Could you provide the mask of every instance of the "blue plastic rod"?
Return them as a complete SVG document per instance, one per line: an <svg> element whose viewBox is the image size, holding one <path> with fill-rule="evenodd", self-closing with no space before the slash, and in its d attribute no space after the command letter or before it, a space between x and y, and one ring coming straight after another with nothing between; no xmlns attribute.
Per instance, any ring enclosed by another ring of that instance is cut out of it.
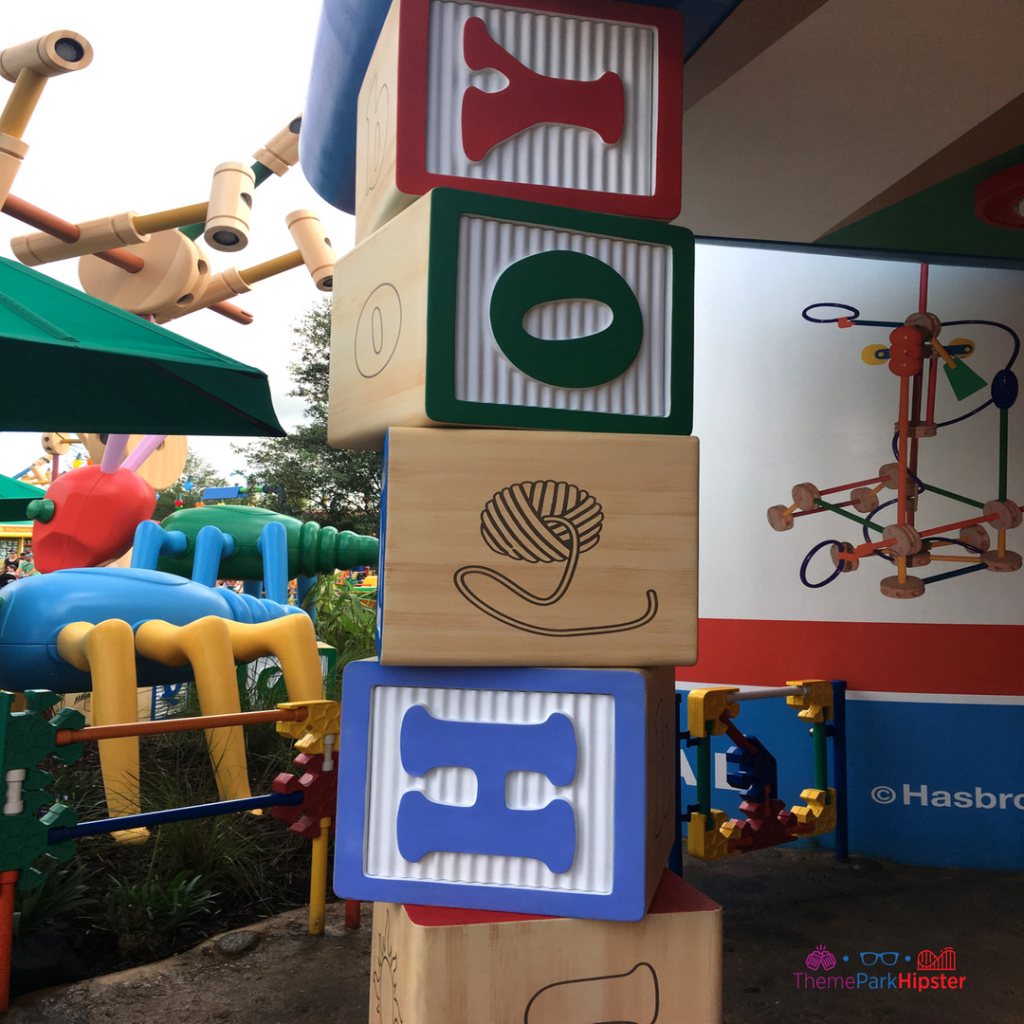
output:
<svg viewBox="0 0 1024 1024"><path fill-rule="evenodd" d="M73 840L86 837L142 827L157 826L174 822L222 815L262 808L286 805L294 806L303 803L304 793L299 792L291 794L270 794L261 796L217 802L85 822L72 826L51 828L48 835L49 844L54 845L69 839Z"/></svg>
<svg viewBox="0 0 1024 1024"><path fill-rule="evenodd" d="M676 725L675 752L675 839L669 856L668 865L669 870L682 877L683 873L683 859L682 854L685 843L682 831L683 814L682 809L681 760L682 756L680 744L683 738L681 725L682 705L683 695L677 691L675 695L675 719Z"/></svg>
<svg viewBox="0 0 1024 1024"><path fill-rule="evenodd" d="M974 572L987 569L986 564L977 564L945 573L927 577L923 582L927 586L937 582Z"/></svg>
<svg viewBox="0 0 1024 1024"><path fill-rule="evenodd" d="M848 856L847 781L846 746L846 681L833 680L833 719L830 730L833 740L833 776L836 799L835 855L837 860L845 861Z"/></svg>

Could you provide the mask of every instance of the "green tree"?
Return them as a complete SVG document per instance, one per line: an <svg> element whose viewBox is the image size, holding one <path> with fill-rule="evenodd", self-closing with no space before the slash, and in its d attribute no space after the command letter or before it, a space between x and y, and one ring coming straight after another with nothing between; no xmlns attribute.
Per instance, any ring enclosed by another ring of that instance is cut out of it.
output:
<svg viewBox="0 0 1024 1024"><path fill-rule="evenodd" d="M258 499L260 504L277 509L302 520L314 520L323 525L374 535L378 533L380 494L380 454L373 452L359 452L333 449L327 442L327 421L331 307L328 299L305 314L295 332L300 338L293 346L299 358L288 366L295 386L289 394L304 399L307 421L283 438L270 438L232 447L235 452L245 457L250 486L282 488L283 504L277 494L267 494Z"/></svg>
<svg viewBox="0 0 1024 1024"><path fill-rule="evenodd" d="M165 488L160 492L152 518L160 522L167 516L177 510L176 501L181 500L185 508L194 507L202 498L203 490L208 487L227 486L227 481L217 474L213 466L189 449L182 475L171 487ZM186 491L185 482L191 483L192 487Z"/></svg>

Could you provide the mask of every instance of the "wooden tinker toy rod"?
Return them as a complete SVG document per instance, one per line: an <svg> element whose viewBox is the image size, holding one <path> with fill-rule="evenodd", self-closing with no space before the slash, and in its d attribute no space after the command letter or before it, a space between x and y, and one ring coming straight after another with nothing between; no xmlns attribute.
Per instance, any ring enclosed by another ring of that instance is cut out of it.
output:
<svg viewBox="0 0 1024 1024"><path fill-rule="evenodd" d="M80 228L76 224L66 221L43 209L13 195L8 195L0 211L45 233L68 243L76 242L80 236ZM139 273L145 266L145 260L123 248L113 248L91 254L130 274ZM244 326L253 323L253 315L226 301L222 301L206 307Z"/></svg>
<svg viewBox="0 0 1024 1024"><path fill-rule="evenodd" d="M935 575L928 577L924 582L926 586L939 582L979 571L984 571L987 567L983 564L969 566L949 572Z"/></svg>
<svg viewBox="0 0 1024 1024"><path fill-rule="evenodd" d="M929 482L925 486L926 490L938 494L967 505L979 508L984 508L984 503L950 491L940 488ZM1005 501L1005 495L999 499Z"/></svg>
<svg viewBox="0 0 1024 1024"><path fill-rule="evenodd" d="M304 262L302 252L296 248L296 250L240 271L239 274L245 283L250 286L279 274L302 266Z"/></svg>
<svg viewBox="0 0 1024 1024"><path fill-rule="evenodd" d="M820 490L819 494L823 495L827 494L840 492L867 485L887 482L892 478L889 476L876 476L876 477L826 489Z"/></svg>
<svg viewBox="0 0 1024 1024"><path fill-rule="evenodd" d="M782 696L804 696L812 692L812 688L808 686L793 685L786 686L754 687L742 688L731 694L729 698L731 703L737 703L754 700L774 698Z"/></svg>
<svg viewBox="0 0 1024 1024"><path fill-rule="evenodd" d="M899 412L898 471L897 525L902 527L907 525L908 456L909 377L901 374L900 379ZM899 583L905 583L907 578L907 566L905 557L900 555L897 559L898 579Z"/></svg>
<svg viewBox="0 0 1024 1024"><path fill-rule="evenodd" d="M82 36L70 30L57 30L45 36L0 50L0 76L14 85L0 113L0 206L5 201L29 148L22 139L48 78L83 69L91 63L93 53L90 43Z"/></svg>
<svg viewBox="0 0 1024 1024"><path fill-rule="evenodd" d="M256 283L285 272L305 265L317 289L329 293L333 286L333 270L337 257L319 219L312 210L300 209L290 213L284 218L298 249L245 269L231 268L212 277L204 291L194 302L174 310L165 311L158 319L161 324L205 307L214 308L224 297L243 294L251 290Z"/></svg>
<svg viewBox="0 0 1024 1024"><path fill-rule="evenodd" d="M840 506L825 502L815 498L815 504L826 510L832 511L849 519L869 529L879 532L884 532L884 527L868 519L855 515L844 510Z"/></svg>
<svg viewBox="0 0 1024 1024"><path fill-rule="evenodd" d="M26 129L46 83L46 78L29 67L24 67L19 71L0 117L0 132L20 140Z"/></svg>
<svg viewBox="0 0 1024 1024"><path fill-rule="evenodd" d="M180 719L174 718L151 721L87 727L79 730L58 730L55 743L59 746L81 742L133 736L143 736L200 730L274 721L305 721L308 715L306 708L282 708L263 711L192 717Z"/></svg>
<svg viewBox="0 0 1024 1024"><path fill-rule="evenodd" d="M958 522L944 526L936 527L920 532L919 536L925 538L943 533L947 531L959 529L995 520L1000 518L1000 513L996 512L983 516Z"/></svg>
<svg viewBox="0 0 1024 1024"><path fill-rule="evenodd" d="M794 511L791 513L793 519L803 516L814 514L828 510L826 507L822 506L817 508L808 510L798 511Z"/></svg>
<svg viewBox="0 0 1024 1024"><path fill-rule="evenodd" d="M174 208L147 215L140 215L133 217L132 222L136 230L141 234L148 234L182 227L199 220L205 221L208 209L208 202L204 202L187 206Z"/></svg>
<svg viewBox="0 0 1024 1024"><path fill-rule="evenodd" d="M923 539L949 531L989 522L1000 518L1000 513L996 512L988 515L941 526L920 532L918 536ZM865 543L855 548L852 552L838 553L837 557L844 560L861 558L876 551L899 543L899 538L889 538L881 541ZM876 524L868 524L880 528Z"/></svg>
<svg viewBox="0 0 1024 1024"><path fill-rule="evenodd" d="M73 243L79 241L81 230L77 225L62 219L14 195L8 195L2 207L2 212L20 221L38 229L66 243ZM142 258L122 248L114 248L92 254L128 273L137 273L143 269L145 264Z"/></svg>
<svg viewBox="0 0 1024 1024"><path fill-rule="evenodd" d="M271 169L259 161L250 168L240 163L228 162L218 165L214 170L209 200L143 215L134 211L77 225L64 225L62 234L55 236L64 245L56 246L37 236L22 236L12 242L17 257L30 266L86 255L97 255L107 251L112 238L131 244L147 241L146 236L178 228L191 240L204 232L206 243L218 250L234 251L247 246L252 190L274 173L282 174L298 160L298 117L256 154L273 164ZM50 229L41 224L41 230L51 236ZM128 272L138 272L141 266Z"/></svg>
<svg viewBox="0 0 1024 1024"><path fill-rule="evenodd" d="M916 425L921 422L922 390L924 366L923 361L913 376L912 391L910 403L910 420ZM919 285L919 314L927 314L929 266L921 263ZM909 442L908 473L916 480L918 470L919 440L918 431L915 430ZM915 526L917 502L909 499L907 504L906 525Z"/></svg>

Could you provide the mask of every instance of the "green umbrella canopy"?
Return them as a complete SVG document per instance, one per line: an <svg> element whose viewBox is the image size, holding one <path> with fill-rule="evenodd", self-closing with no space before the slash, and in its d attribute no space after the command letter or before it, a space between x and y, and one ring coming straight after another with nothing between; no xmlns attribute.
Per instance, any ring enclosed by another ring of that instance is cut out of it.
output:
<svg viewBox="0 0 1024 1024"><path fill-rule="evenodd" d="M26 499L31 500L45 497L45 490L10 477L0 474L0 500L7 499Z"/></svg>
<svg viewBox="0 0 1024 1024"><path fill-rule="evenodd" d="M9 523L20 524L25 519L27 506L31 501L45 498L45 490L40 488L0 474L0 523ZM30 521L24 525L31 525Z"/></svg>
<svg viewBox="0 0 1024 1024"><path fill-rule="evenodd" d="M101 433L155 433L208 435L284 436L273 407L266 374L5 258L0 258L0 363L9 382L16 381L0 402L0 430L39 430L54 427Z"/></svg>

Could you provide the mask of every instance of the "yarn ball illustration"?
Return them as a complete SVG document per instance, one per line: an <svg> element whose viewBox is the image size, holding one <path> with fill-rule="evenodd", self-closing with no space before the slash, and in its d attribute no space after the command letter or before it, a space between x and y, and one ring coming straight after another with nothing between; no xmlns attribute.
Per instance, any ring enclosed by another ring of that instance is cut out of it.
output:
<svg viewBox="0 0 1024 1024"><path fill-rule="evenodd" d="M599 541L604 517L601 506L589 492L566 482L543 480L523 482L509 486L494 494L481 513L481 533L488 546L498 554L530 563L568 561L573 551L573 532L578 536L577 555L594 548Z"/></svg>

